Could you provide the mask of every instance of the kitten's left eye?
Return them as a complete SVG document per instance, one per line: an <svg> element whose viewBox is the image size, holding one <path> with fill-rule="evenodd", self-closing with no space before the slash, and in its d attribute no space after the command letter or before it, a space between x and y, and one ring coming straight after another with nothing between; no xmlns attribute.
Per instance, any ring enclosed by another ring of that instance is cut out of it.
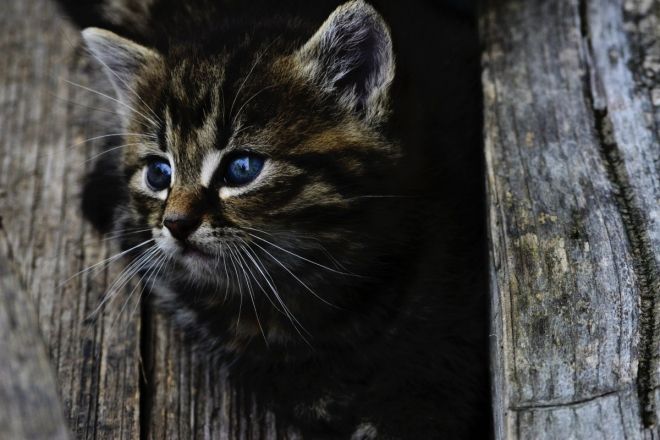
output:
<svg viewBox="0 0 660 440"><path fill-rule="evenodd" d="M264 164L264 158L255 154L247 153L241 153L230 160L226 168L224 179L228 185L237 186L244 185L251 182L258 176L262 169Z"/></svg>
<svg viewBox="0 0 660 440"><path fill-rule="evenodd" d="M146 176L146 182L149 188L155 191L162 191L170 186L172 172L170 164L164 160L158 159L152 161L147 165Z"/></svg>

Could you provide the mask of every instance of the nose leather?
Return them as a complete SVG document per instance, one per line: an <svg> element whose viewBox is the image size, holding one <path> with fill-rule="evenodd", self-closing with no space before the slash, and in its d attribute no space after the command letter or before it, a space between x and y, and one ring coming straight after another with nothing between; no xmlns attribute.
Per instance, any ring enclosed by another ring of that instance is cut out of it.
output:
<svg viewBox="0 0 660 440"><path fill-rule="evenodd" d="M164 226L169 230L173 237L181 241L186 240L194 230L196 230L201 222L201 218L196 216L172 215L164 217L163 222Z"/></svg>

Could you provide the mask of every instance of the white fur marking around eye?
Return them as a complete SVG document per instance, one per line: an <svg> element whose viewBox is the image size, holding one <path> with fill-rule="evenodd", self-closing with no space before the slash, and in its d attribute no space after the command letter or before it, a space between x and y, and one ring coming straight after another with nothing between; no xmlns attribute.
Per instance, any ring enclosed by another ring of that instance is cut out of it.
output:
<svg viewBox="0 0 660 440"><path fill-rule="evenodd" d="M202 165L200 177L201 185L207 188L211 185L211 181L220 163L222 156L220 151L212 151L205 156L202 162Z"/></svg>
<svg viewBox="0 0 660 440"><path fill-rule="evenodd" d="M167 152L167 156L170 166L171 171L171 175L170 188L174 187L176 177L176 173L175 164L173 156L170 152Z"/></svg>
<svg viewBox="0 0 660 440"><path fill-rule="evenodd" d="M269 174L276 168L271 160L266 160L264 164L263 168L260 173L255 180L245 185L236 187L224 186L220 189L219 194L221 199L224 200L228 198L238 196L247 192L252 191L259 187L264 181Z"/></svg>

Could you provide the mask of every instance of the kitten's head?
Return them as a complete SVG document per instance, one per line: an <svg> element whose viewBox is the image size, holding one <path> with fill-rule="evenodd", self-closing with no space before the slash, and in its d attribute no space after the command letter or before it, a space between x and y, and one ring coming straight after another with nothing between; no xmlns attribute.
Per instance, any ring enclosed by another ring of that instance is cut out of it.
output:
<svg viewBox="0 0 660 440"><path fill-rule="evenodd" d="M348 272L364 272L381 249L396 212L386 211L380 201L397 191L398 164L401 156L397 145L386 138L383 129L389 118L389 91L394 75L394 61L389 29L375 10L360 0L338 7L311 37L291 23L283 27L281 36L266 42L257 28L237 39L235 34L200 36L199 41L175 43L161 52L140 45L103 30L89 28L82 33L89 48L105 67L118 95L118 109L123 113L126 133L123 162L130 198L123 220L133 226L149 227L158 247L186 278L204 283L219 284L237 292L251 283L254 291L273 294L271 284L286 292L320 292L329 279L350 279ZM343 302L336 298L324 298L331 302Z"/></svg>

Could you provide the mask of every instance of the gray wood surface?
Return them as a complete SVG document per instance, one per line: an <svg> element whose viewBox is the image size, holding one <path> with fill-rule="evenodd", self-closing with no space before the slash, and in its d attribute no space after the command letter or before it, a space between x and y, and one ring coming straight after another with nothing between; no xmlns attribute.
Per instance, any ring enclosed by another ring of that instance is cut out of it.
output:
<svg viewBox="0 0 660 440"><path fill-rule="evenodd" d="M69 433L61 406L55 379L46 347L40 334L36 313L31 300L26 297L26 288L21 283L12 267L13 257L3 230L0 228L0 254L4 258L0 264L0 336L0 423L0 438L15 439L27 438L40 439L68 439Z"/></svg>
<svg viewBox="0 0 660 440"><path fill-rule="evenodd" d="M95 72L77 46L78 35L56 14L53 2L45 0L12 0L1 2L0 23L0 139L0 213L2 217L4 246L0 250L0 265L17 280L18 286L10 291L17 310L33 308L39 327L30 329L26 326L13 329L9 334L10 344L28 344L25 349L38 350L39 341L29 342L27 334L40 333L50 359L50 371L35 372L31 379L39 383L54 375L60 393L63 413L74 436L80 438L96 438L135 439L139 433L139 349L140 323L139 316L118 312L129 292L113 303L96 319L88 319L121 267L115 264L94 274L88 273L66 280L79 271L117 251L81 219L80 198L83 176L100 143L81 143L85 139L107 133L104 124L95 124L90 117L96 114L105 115L99 120L107 120L108 114L92 111L82 106L109 108L99 97L71 85L67 81L88 85ZM39 428L34 412L22 413L24 424ZM31 359L21 357L22 367L30 371ZM126 309L133 310L135 295ZM10 400L0 403L11 407Z"/></svg>
<svg viewBox="0 0 660 440"><path fill-rule="evenodd" d="M497 438L657 438L660 337L660 137L660 2L651 0L603 0L509 1L487 0L482 5L480 27L483 44L483 78L485 118L485 145L490 238L493 399Z"/></svg>

